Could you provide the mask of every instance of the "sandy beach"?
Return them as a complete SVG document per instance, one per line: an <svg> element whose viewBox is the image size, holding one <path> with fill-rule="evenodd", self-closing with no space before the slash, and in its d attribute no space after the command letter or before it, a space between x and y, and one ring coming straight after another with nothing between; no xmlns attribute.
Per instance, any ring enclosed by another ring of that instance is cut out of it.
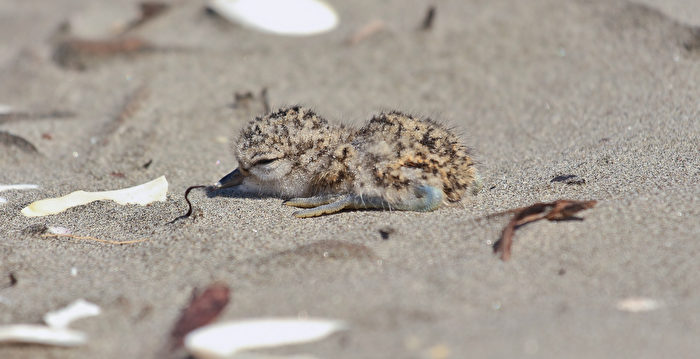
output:
<svg viewBox="0 0 700 359"><path fill-rule="evenodd" d="M0 105L11 107L0 114L0 185L37 184L37 189L0 192L6 203L0 203L0 324L41 323L43 314L83 298L102 307L102 314L70 326L88 333L88 344L74 348L0 343L0 358L187 358L186 352L167 352L173 326L194 293L215 282L227 284L232 299L216 321L264 317L317 317L344 320L349 329L315 343L258 351L270 355L306 354L319 358L688 358L700 356L700 7L698 0L590 1L568 0L329 1L341 18L337 29L307 38L270 35L237 26L204 11L205 1L170 1L167 11L128 31L128 36L146 41L134 51L83 53L80 47L57 51L71 39L103 38L138 14L138 1L0 1ZM397 110L430 117L453 128L472 150L485 185L480 193L432 212L352 211L310 219L296 219L280 199L194 191L189 195L195 209L193 217L167 224L188 210L182 194L188 186L213 183L238 166L231 150L241 128L264 111L263 88L272 109L295 104L308 105L331 122L358 127L380 111ZM25 217L19 212L31 202L80 190L99 191L135 186L162 176L170 183L166 201L142 206L100 201L45 217ZM490 214L557 199L598 200L597 206L577 214L584 220L532 223L516 231L512 260L503 263L492 251L508 216L483 219ZM76 236L140 243L117 245L73 238L42 236L48 227L63 227ZM658 304L655 309L636 313L617 308L621 300L640 297ZM352 43L347 40L374 20L383 28ZM436 16L429 30L420 29L427 10L433 4Z"/></svg>

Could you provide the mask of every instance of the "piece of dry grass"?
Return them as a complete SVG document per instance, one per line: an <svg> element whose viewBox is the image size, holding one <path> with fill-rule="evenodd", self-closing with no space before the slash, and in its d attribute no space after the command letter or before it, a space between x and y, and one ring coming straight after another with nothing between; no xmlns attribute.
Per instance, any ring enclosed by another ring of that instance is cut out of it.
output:
<svg viewBox="0 0 700 359"><path fill-rule="evenodd" d="M574 216L577 212L594 207L598 201L592 200L587 201L567 200L557 200L553 202L541 203L536 203L530 206L515 209L488 216L486 217L491 217L504 214L513 213L513 216L502 232L500 239L494 243L493 249L495 253L500 254L501 260L506 261L510 259L511 255L511 248L515 230L524 225L533 222L544 219L552 221L567 220L580 220L582 219Z"/></svg>
<svg viewBox="0 0 700 359"><path fill-rule="evenodd" d="M44 234L40 237L66 237L75 239L95 241L96 242L111 244L117 245L130 244L138 243L147 241L150 239L146 238L137 240L119 241L112 240L102 239L90 236L80 236L69 234Z"/></svg>
<svg viewBox="0 0 700 359"><path fill-rule="evenodd" d="M347 41L348 44L352 46L356 45L360 42L386 29L386 24L383 20L375 19L366 24L353 33Z"/></svg>

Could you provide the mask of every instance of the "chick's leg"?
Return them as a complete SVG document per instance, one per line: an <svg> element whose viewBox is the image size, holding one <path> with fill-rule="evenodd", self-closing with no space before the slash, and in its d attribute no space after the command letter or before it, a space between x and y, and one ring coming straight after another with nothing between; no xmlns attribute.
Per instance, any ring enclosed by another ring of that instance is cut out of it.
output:
<svg viewBox="0 0 700 359"><path fill-rule="evenodd" d="M444 194L442 190L436 187L423 185L415 188L414 192L412 196L400 202L390 203L383 199L378 197L365 197L357 195L325 196L320 196L305 198L297 198L289 200L285 204L291 206L305 208L309 208L293 213L296 218L307 218L336 213L346 209L369 209L419 211L423 212L437 209L442 203L444 199Z"/></svg>
<svg viewBox="0 0 700 359"><path fill-rule="evenodd" d="M334 195L321 195L319 196L308 197L302 198L293 198L286 201L283 204L294 207L303 208L311 208L320 206L335 202L342 196Z"/></svg>
<svg viewBox="0 0 700 359"><path fill-rule="evenodd" d="M298 218L307 218L336 213L348 208L353 203L353 195L345 195L347 196L333 197L333 201L329 203L325 200L318 203L321 205L315 206L312 205L314 197L308 198L303 198L293 199L295 200L294 204L287 204L296 207L309 208L294 212L294 216Z"/></svg>

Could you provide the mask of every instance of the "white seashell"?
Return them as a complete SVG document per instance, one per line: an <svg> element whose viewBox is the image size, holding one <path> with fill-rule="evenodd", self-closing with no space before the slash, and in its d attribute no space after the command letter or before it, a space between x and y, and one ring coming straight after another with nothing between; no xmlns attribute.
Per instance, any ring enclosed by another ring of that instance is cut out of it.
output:
<svg viewBox="0 0 700 359"><path fill-rule="evenodd" d="M0 185L0 192L4 191L17 190L23 190L34 189L38 188L38 186L33 184L16 184L12 185ZM7 203L7 199L3 197L0 197L0 204L2 204ZM3 111L2 105L0 105L0 114L2 114L2 109Z"/></svg>
<svg viewBox="0 0 700 359"><path fill-rule="evenodd" d="M164 176L162 176L154 180L144 184L119 190L95 192L76 191L62 197L54 198L50 198L34 202L22 209L21 213L27 217L42 216L60 213L69 208L90 203L99 200L112 200L122 205L129 204L138 204L143 206L155 201L165 201L168 187L168 183Z"/></svg>
<svg viewBox="0 0 700 359"><path fill-rule="evenodd" d="M327 4L319 0L211 0L208 7L230 21L255 30L282 35L295 35L300 36L317 34L329 31L338 25L338 17L335 11Z"/></svg>
<svg viewBox="0 0 700 359"><path fill-rule="evenodd" d="M190 353L199 359L214 359L227 358L243 350L309 342L321 339L339 330L345 329L346 325L342 321L319 319L275 318L277 319L256 319L208 325L193 331L185 337L184 346Z"/></svg>
<svg viewBox="0 0 700 359"><path fill-rule="evenodd" d="M41 325L21 324L0 326L0 343L4 342L17 343L28 343L49 345L62 346L75 346L85 344L87 340L86 336L83 332L60 328L54 328Z"/></svg>
<svg viewBox="0 0 700 359"><path fill-rule="evenodd" d="M100 307L95 304L86 301L82 299L78 299L69 305L61 309L46 313L43 318L45 323L50 327L55 328L66 328L72 322L79 319L87 317L99 315L101 311Z"/></svg>
<svg viewBox="0 0 700 359"><path fill-rule="evenodd" d="M660 302L650 298L640 297L631 297L620 301L617 304L617 309L621 311L633 312L633 313L650 311L655 310L661 307L662 305Z"/></svg>
<svg viewBox="0 0 700 359"><path fill-rule="evenodd" d="M31 184L15 184L13 185L0 185L0 192L4 191L15 190L22 190L37 189L39 185Z"/></svg>
<svg viewBox="0 0 700 359"><path fill-rule="evenodd" d="M71 230L65 227L55 226L51 226L47 228L48 233L54 234L65 235L72 233L71 232Z"/></svg>

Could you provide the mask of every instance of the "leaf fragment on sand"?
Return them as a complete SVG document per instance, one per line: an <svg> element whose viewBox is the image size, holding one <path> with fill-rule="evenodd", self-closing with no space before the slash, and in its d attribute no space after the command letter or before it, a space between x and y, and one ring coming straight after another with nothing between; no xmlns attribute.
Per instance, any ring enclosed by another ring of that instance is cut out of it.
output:
<svg viewBox="0 0 700 359"><path fill-rule="evenodd" d="M210 0L208 7L226 19L230 21L255 30L282 35L304 36L326 32L336 27L338 23L338 16L331 6L320 0Z"/></svg>
<svg viewBox="0 0 700 359"><path fill-rule="evenodd" d="M69 305L61 309L46 313L43 318L45 323L50 327L55 328L67 328L70 323L76 320L87 317L99 315L101 311L100 307L95 304L86 301L82 299L78 299Z"/></svg>
<svg viewBox="0 0 700 359"><path fill-rule="evenodd" d="M631 297L619 301L616 306L618 310L623 311L635 313L639 312L643 312L655 310L661 307L662 304L660 302L650 298L640 297Z"/></svg>
<svg viewBox="0 0 700 359"><path fill-rule="evenodd" d="M193 331L185 337L185 347L189 353L200 359L216 359L227 358L241 351L245 350L309 342L321 339L339 330L345 329L346 325L342 321L321 319L273 318L267 319L255 319L222 323L209 325Z"/></svg>
<svg viewBox="0 0 700 359"><path fill-rule="evenodd" d="M495 242L493 246L494 252L499 253L502 261L508 261L511 256L511 248L515 230L524 225L533 222L544 219L551 221L556 221L578 219L574 215L579 212L586 209L592 208L597 204L596 200L581 201L575 200L555 200L557 201L546 203L536 203L530 206L513 209L508 211L487 216L488 217L509 213L513 213L512 218L502 231L501 238Z"/></svg>
<svg viewBox="0 0 700 359"><path fill-rule="evenodd" d="M181 347L186 335L196 329L208 324L214 320L229 303L230 295L230 289L224 284L215 283L211 285L201 294L194 296L188 307L184 309L179 319L175 325L171 333L174 348Z"/></svg>
<svg viewBox="0 0 700 359"><path fill-rule="evenodd" d="M140 185L119 190L94 192L79 191L73 192L65 196L56 198L50 198L34 202L22 209L21 213L28 217L42 216L60 213L65 210L72 207L83 205L99 200L112 200L122 205L129 204L138 204L143 206L156 201L165 201L168 187L168 183L164 176L162 176L154 180Z"/></svg>
<svg viewBox="0 0 700 359"><path fill-rule="evenodd" d="M86 336L83 332L62 328L54 328L41 325L25 324L8 325L0 326L0 343L4 342L13 343L26 343L50 345L61 346L75 346L85 344L87 340Z"/></svg>

